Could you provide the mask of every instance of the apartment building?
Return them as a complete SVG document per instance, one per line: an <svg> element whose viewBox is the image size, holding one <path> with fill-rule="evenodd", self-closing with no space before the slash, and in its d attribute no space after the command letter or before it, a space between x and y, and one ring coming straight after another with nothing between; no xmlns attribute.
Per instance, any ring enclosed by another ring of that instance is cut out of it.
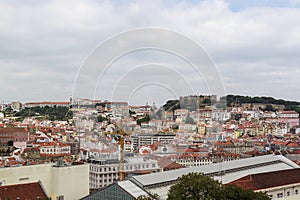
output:
<svg viewBox="0 0 300 200"><path fill-rule="evenodd" d="M118 180L118 174L119 164L117 159L108 159L104 160L94 160L90 161L89 165L90 167L90 174L89 183L90 189L97 189L105 187L112 184L115 180ZM143 173L149 173L161 171L158 165L156 160L144 160L143 157L134 157L130 158L126 158L125 161L124 166L124 170L126 175L130 174Z"/></svg>
<svg viewBox="0 0 300 200"><path fill-rule="evenodd" d="M231 141L218 141L215 143L215 147L218 149L222 149L222 151L227 152L239 154L246 152L252 151L254 150L254 146L250 143L235 143Z"/></svg>
<svg viewBox="0 0 300 200"><path fill-rule="evenodd" d="M295 111L279 111L277 117L278 115L278 121L279 123L283 123L287 124L288 128L293 128L291 127L298 126L299 124L299 113L298 113Z"/></svg>
<svg viewBox="0 0 300 200"><path fill-rule="evenodd" d="M157 134L139 134L131 135L131 139L132 143L134 149L138 149L142 146L145 146L153 144L157 142L165 143L169 143L169 142L173 141L176 135L174 134L168 133L170 134L159 133L155 133Z"/></svg>
<svg viewBox="0 0 300 200"><path fill-rule="evenodd" d="M5 128L0 128L0 145L7 145L8 140L9 141L18 142L26 142L28 140L29 136L29 131L25 129L27 128L12 127L9 127Z"/></svg>
<svg viewBox="0 0 300 200"><path fill-rule="evenodd" d="M32 165L27 166L15 167L10 167L0 168L0 186L7 186L11 185L32 183L40 181L43 187L46 192L48 197L55 200L57 199L70 200L79 199L89 194L88 179L89 181L89 168L87 164L73 165L57 165L53 163L48 164Z"/></svg>
<svg viewBox="0 0 300 200"><path fill-rule="evenodd" d="M40 156L60 156L71 155L71 146L67 144L59 142L45 142L40 144Z"/></svg>
<svg viewBox="0 0 300 200"><path fill-rule="evenodd" d="M233 184L246 189L250 189L256 192L265 192L269 195L270 199L294 200L300 199L300 168L296 169L290 169L279 171L268 172L256 174L251 174L231 182L228 184Z"/></svg>

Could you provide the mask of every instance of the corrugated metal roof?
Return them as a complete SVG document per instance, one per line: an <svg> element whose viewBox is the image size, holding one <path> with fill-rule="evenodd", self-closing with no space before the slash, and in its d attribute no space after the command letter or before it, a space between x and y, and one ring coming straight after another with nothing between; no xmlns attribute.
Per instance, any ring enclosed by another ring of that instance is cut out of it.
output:
<svg viewBox="0 0 300 200"><path fill-rule="evenodd" d="M236 173L226 174L222 176L215 176L214 179L220 181L224 184L228 183L239 178L249 174L258 173L269 172L270 170L271 169L275 171L280 170L288 169L292 168L290 166L285 164L286 163L279 163L271 166L272 167L268 166L252 169L245 171L246 170L242 171ZM149 189L146 189L152 193L158 194L159 195L161 199L167 199L168 193L169 188L170 190L171 185L166 185L168 186L162 186Z"/></svg>
<svg viewBox="0 0 300 200"><path fill-rule="evenodd" d="M169 171L158 173L136 176L132 177L132 181L136 183L142 187L145 187L150 185L162 183L170 181L175 181L179 177L186 174L193 172L201 172L205 174L211 174L220 172L221 173L227 174L223 176L226 181L226 178L234 175L238 176L239 173L242 172L243 176L247 174L245 172L251 171L251 173L271 171L281 170L286 169L298 168L300 167L288 159L281 155L267 155L265 156L254 157L237 160L218 163L196 167L185 168ZM229 181L232 178L228 178Z"/></svg>
<svg viewBox="0 0 300 200"><path fill-rule="evenodd" d="M261 167L248 170L245 170L233 173L222 175L224 176L215 176L214 179L217 180L218 180L224 184L228 183L235 180L247 175L252 174L268 172L273 171L277 171L289 169L293 169L291 166L287 165L284 163L278 163L270 166L271 165Z"/></svg>
<svg viewBox="0 0 300 200"><path fill-rule="evenodd" d="M130 181L122 181L117 184L121 187L131 195L136 198L142 195L148 196L148 194L143 190L136 185Z"/></svg>

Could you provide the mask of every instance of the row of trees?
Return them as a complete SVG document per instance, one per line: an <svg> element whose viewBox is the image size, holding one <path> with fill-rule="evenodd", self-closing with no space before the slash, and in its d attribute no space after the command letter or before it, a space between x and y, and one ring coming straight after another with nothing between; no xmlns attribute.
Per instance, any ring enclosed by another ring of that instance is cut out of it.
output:
<svg viewBox="0 0 300 200"><path fill-rule="evenodd" d="M300 102L294 101L288 101L281 99L276 99L272 97L255 97L236 95L227 95L226 97L222 97L220 98L221 102L225 102L226 101L227 106L231 106L233 105L245 103L253 103L265 104L266 106L261 110L274 111L275 111L274 106L273 108L272 104L280 105L284 105L285 106L285 110L294 110L299 113L300 113ZM169 100L163 105L163 109L166 111L173 111L177 109L181 108L181 106L179 100ZM206 105L210 105L210 103L211 103L209 99L205 99L202 103ZM185 103L188 104L188 103L189 102Z"/></svg>
<svg viewBox="0 0 300 200"><path fill-rule="evenodd" d="M26 108L25 108L18 112L17 111L13 111L12 108L8 107L4 112L6 116L17 117L19 117L20 120L22 120L26 117L34 117L34 116L38 117L42 117L46 119L53 120L62 120L66 121L73 118L73 114L69 109L68 107L58 106L57 108L56 106L52 107L48 106L42 107L36 106L38 107Z"/></svg>
<svg viewBox="0 0 300 200"><path fill-rule="evenodd" d="M191 100L185 99L181 102L178 100L169 100L163 105L163 109L166 111L174 111L174 110L182 108L187 109L190 111L194 111L201 107L208 106L212 104L212 103L211 99L208 98L203 100L203 101L199 103L196 98L192 98Z"/></svg>
<svg viewBox="0 0 300 200"><path fill-rule="evenodd" d="M246 190L234 185L223 185L219 182L211 178L200 173L190 173L179 178L177 183L171 187L168 193L168 200L242 200L270 200L269 196L265 193L259 192L254 192L251 190ZM151 195L151 197L147 197L143 196L138 197L137 200L158 200L160 196L156 195Z"/></svg>
<svg viewBox="0 0 300 200"><path fill-rule="evenodd" d="M254 103L269 104L273 104L289 106L296 106L300 105L300 102L292 101L288 101L281 99L276 99L272 97L255 97L236 95L227 95L226 97L227 105L229 106L233 104L240 103Z"/></svg>

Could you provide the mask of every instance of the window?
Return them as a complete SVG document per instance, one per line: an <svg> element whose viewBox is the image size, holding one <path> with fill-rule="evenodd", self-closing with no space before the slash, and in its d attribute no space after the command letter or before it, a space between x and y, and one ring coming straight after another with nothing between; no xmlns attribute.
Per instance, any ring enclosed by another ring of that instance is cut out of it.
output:
<svg viewBox="0 0 300 200"><path fill-rule="evenodd" d="M298 190L295 190L295 194L297 195L298 194Z"/></svg>
<svg viewBox="0 0 300 200"><path fill-rule="evenodd" d="M64 196L62 195L60 196L59 196L55 199L60 200L64 200Z"/></svg>
<svg viewBox="0 0 300 200"><path fill-rule="evenodd" d="M290 191L287 191L287 196L290 196Z"/></svg>
<svg viewBox="0 0 300 200"><path fill-rule="evenodd" d="M283 193L278 193L277 196L277 198L282 198L283 197Z"/></svg>

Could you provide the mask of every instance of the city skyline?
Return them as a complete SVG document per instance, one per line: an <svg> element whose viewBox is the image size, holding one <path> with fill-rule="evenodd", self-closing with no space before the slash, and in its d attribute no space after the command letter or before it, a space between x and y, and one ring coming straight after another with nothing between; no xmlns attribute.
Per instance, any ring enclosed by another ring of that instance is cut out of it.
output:
<svg viewBox="0 0 300 200"><path fill-rule="evenodd" d="M222 77L226 94L237 94L253 96L270 96L283 99L300 101L300 96L296 91L300 81L297 77L300 73L298 65L300 41L298 36L300 31L297 26L300 20L300 1L254 1L243 3L236 1L178 1L174 3L170 1L156 1L150 4L146 2L104 1L72 1L72 3L55 1L38 2L34 1L24 4L18 1L2 2L0 6L0 16L1 20L0 31L1 43L0 48L1 56L0 63L1 67L0 82L2 89L1 101L65 101L71 97L74 83L78 70L91 51L102 42L122 32L145 27L154 27L173 30L190 38L201 46L212 60ZM180 60L175 59L164 53L150 52L144 51L130 57L125 58L115 65L117 70L119 66L153 63L154 62L165 66L179 68L183 66ZM143 90L137 91L132 104L142 104L155 102L160 104L168 99L175 99L173 95L160 85L156 84ZM202 79L195 79L186 67L181 73L186 79L191 81L191 85L197 85L197 94L205 94L209 93ZM161 76L152 73L153 78L166 80L169 74L166 69L159 68ZM134 79L145 75L145 71L135 71L131 79L134 85ZM119 71L113 69L107 77L113 80ZM192 93L183 89L176 94L184 96ZM110 99L100 95L96 99ZM147 10L156 10L155 16L151 13ZM92 99L95 96L83 96ZM156 59L163 56L164 60ZM151 72L146 72L151 78ZM125 92L132 94L133 90ZM180 44L176 44L179 49Z"/></svg>

